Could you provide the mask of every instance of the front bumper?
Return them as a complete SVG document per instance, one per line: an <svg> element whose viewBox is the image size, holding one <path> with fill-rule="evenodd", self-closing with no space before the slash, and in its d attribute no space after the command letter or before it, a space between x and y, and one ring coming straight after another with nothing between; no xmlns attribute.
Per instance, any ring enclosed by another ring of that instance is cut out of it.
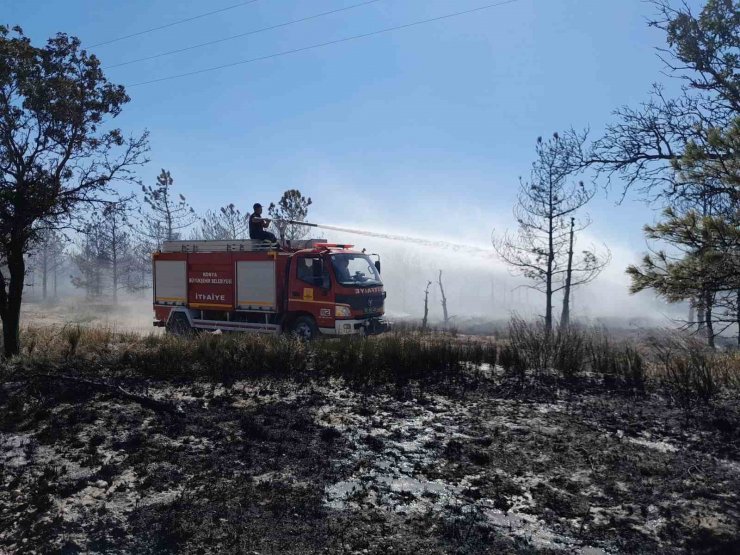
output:
<svg viewBox="0 0 740 555"><path fill-rule="evenodd" d="M321 328L321 332L327 335L343 336L352 335L374 335L386 332L390 330L390 323L380 316L376 318L341 320L335 321L335 328Z"/></svg>

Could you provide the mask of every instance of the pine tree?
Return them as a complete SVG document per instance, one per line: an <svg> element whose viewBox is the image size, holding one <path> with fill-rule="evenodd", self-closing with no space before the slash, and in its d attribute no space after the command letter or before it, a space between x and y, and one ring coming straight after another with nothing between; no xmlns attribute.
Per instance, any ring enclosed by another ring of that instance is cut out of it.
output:
<svg viewBox="0 0 740 555"><path fill-rule="evenodd" d="M569 217L590 201L594 194L594 188L587 188L583 182L572 183L568 180L578 170L585 136L571 131L562 137L556 132L548 142L538 138L536 146L536 160L533 164L529 181L520 180L520 190L514 212L519 228L516 235L507 234L500 238L494 238L493 244L499 256L518 273L534 283L530 287L545 294L546 303L544 319L545 327L548 333L553 329L553 295L565 287L563 281L568 275L568 289L593 280L610 260L609 252L599 255L592 251L584 251L581 257L567 261L567 248L570 236ZM573 232L584 228L587 222Z"/></svg>
<svg viewBox="0 0 740 555"><path fill-rule="evenodd" d="M132 236L128 213L129 209L127 201L108 203L102 213L103 217L99 229L101 245L100 259L104 269L109 273L111 291L113 300L117 303L119 290L131 288L131 281L127 275L133 270L132 265L133 254L132 249Z"/></svg>
<svg viewBox="0 0 740 555"><path fill-rule="evenodd" d="M737 270L738 254L737 246L740 239L740 228L729 224L721 218L700 215L695 210L680 215L671 207L664 211L664 220L654 226L645 226L645 233L649 239L662 241L674 248L673 255L662 249L653 254L646 254L639 266L632 265L626 269L632 280L631 292L635 293L650 288L670 302L699 300L701 308L700 316L710 346L714 346L717 333L714 323L717 316L714 311L718 300L734 295L740 287L740 274Z"/></svg>
<svg viewBox="0 0 740 555"><path fill-rule="evenodd" d="M167 241L177 240L182 236L182 232L198 220L193 208L189 206L183 194L175 194L173 190L174 181L169 171L162 169L155 186L142 185L142 190L148 210L141 223L141 232L147 237L153 240L157 249L161 248L162 242Z"/></svg>
<svg viewBox="0 0 740 555"><path fill-rule="evenodd" d="M284 192L277 204L271 203L268 208L268 212L278 233L279 238L283 241L290 241L302 239L308 234L308 227L296 224L289 224L288 221L304 221L308 213L308 207L312 204L312 200L303 196L299 190L295 189L291 189Z"/></svg>

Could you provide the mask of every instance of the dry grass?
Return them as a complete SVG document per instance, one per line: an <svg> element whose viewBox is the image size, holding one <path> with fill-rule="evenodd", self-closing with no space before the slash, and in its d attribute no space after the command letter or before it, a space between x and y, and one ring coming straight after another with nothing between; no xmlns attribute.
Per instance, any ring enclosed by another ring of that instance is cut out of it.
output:
<svg viewBox="0 0 740 555"><path fill-rule="evenodd" d="M145 335L108 328L76 325L29 327L22 329L23 353L9 365L10 369L50 367L59 366L90 374L134 375L156 379L183 379L200 377L228 384L241 377L264 376L307 378L316 374L335 376L363 386L385 383L402 386L416 380L453 384L458 382L483 363L497 364L505 371L522 377L528 375L535 379L554 375L565 381L581 378L595 379L609 388L643 391L648 386L667 388L687 409L697 402L706 403L726 392L740 390L740 352L717 352L708 349L695 340L676 334L664 334L642 345L613 341L605 330L572 327L548 334L540 324L514 319L510 325L508 338L500 341L461 338L439 333L425 334L412 331L398 332L371 339L351 338L305 344L286 336L277 337L245 334L203 334L187 339L156 333Z"/></svg>

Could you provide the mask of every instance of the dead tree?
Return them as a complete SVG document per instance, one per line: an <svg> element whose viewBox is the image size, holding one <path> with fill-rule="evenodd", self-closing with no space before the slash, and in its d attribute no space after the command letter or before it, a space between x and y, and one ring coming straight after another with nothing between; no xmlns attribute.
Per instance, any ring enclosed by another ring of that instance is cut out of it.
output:
<svg viewBox="0 0 740 555"><path fill-rule="evenodd" d="M424 314L421 328L423 332L426 330L428 323L428 305L429 289L432 284L429 280L425 290L424 309Z"/></svg>
<svg viewBox="0 0 740 555"><path fill-rule="evenodd" d="M449 320L447 304L447 301L442 281L442 270L439 270L439 274L438 281L439 286L441 295L441 303L443 310L443 320L445 329L448 326Z"/></svg>
<svg viewBox="0 0 740 555"><path fill-rule="evenodd" d="M501 239L494 237L492 242L498 254L514 271L533 282L529 287L545 294L544 327L549 334L553 325L553 295L565 287L562 282L568 271L566 253L569 234L566 219L591 200L595 192L594 187L587 187L583 182L571 183L568 179L578 170L586 135L571 131L561 137L556 132L548 142L538 138L536 148L537 157L532 166L530 181L520 180L520 190L514 212L519 228L516 235L505 234ZM582 258L576 262L571 261L570 274L573 278L569 287L595 279L608 261L610 255L597 256L593 251L584 251Z"/></svg>
<svg viewBox="0 0 740 555"><path fill-rule="evenodd" d="M201 218L200 222L193 234L193 239L212 240L234 240L247 238L249 235L249 213L243 213L232 203L215 212L210 210L206 212L205 216Z"/></svg>
<svg viewBox="0 0 740 555"><path fill-rule="evenodd" d="M131 234L127 230L131 228L127 214L128 208L125 202L109 203L103 211L103 220L100 228L102 244L102 262L110 272L112 297L115 304L118 300L118 292L127 281L126 276L132 269Z"/></svg>
<svg viewBox="0 0 740 555"><path fill-rule="evenodd" d="M161 248L162 242L180 239L184 230L197 221L197 216L182 194L175 195L173 190L174 180L168 170L162 169L154 186L142 186L144 202L148 209L141 223L141 233L156 243L157 249Z"/></svg>
<svg viewBox="0 0 740 555"><path fill-rule="evenodd" d="M572 281L573 252L575 229L575 218L571 217L570 222L569 245L564 291L563 302L560 325L562 327L566 327L569 325L570 317L570 297Z"/></svg>

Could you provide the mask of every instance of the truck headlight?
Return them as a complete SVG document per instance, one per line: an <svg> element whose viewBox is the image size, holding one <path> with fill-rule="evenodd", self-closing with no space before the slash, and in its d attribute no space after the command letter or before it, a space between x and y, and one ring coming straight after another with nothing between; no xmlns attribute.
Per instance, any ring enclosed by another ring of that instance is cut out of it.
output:
<svg viewBox="0 0 740 555"><path fill-rule="evenodd" d="M351 311L349 307L341 305L336 305L335 308L335 316L338 318L347 318L351 317Z"/></svg>

